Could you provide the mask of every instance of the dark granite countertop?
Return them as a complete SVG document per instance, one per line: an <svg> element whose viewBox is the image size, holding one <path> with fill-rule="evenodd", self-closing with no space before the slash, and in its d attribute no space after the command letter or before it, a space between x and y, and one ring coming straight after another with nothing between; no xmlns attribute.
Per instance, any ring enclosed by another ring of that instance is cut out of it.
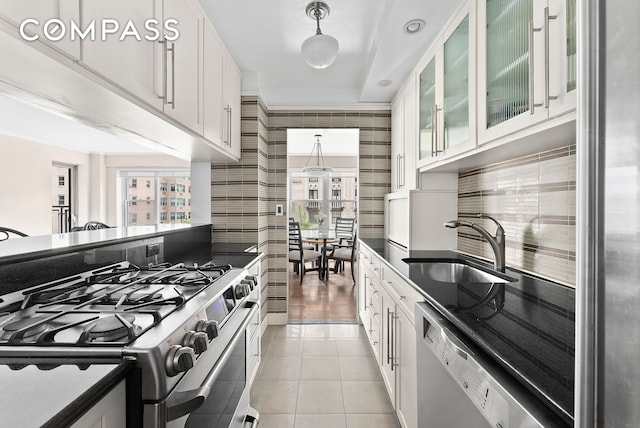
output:
<svg viewBox="0 0 640 428"><path fill-rule="evenodd" d="M33 427L55 427L70 426L74 421L88 410L108 392L122 380L133 366L131 362L126 361L121 363L101 364L93 364L82 370L77 365L63 365L50 369L41 369L33 365L28 365L18 370L12 369L8 365L0 364L0 381L3 385L0 389L0 418L2 426L26 428Z"/></svg>
<svg viewBox="0 0 640 428"><path fill-rule="evenodd" d="M64 254L74 251L80 251L84 249L105 246L115 243L121 243L193 229L200 227L211 229L209 225L173 224L165 224L150 226L135 226L71 232L58 234L25 237L6 240L0 242L0 263L13 263L27 259L33 259L60 254Z"/></svg>
<svg viewBox="0 0 640 428"><path fill-rule="evenodd" d="M420 265L401 262L392 263L385 257L384 240L371 240L363 239L363 243L378 254L398 273L407 279L425 298L430 304L551 408L569 424L573 424L575 305L575 289L512 269L507 268L505 274L515 280L503 286L495 286L491 283L477 284L453 284L433 281L425 275ZM490 270L493 264L453 251L409 251L409 258L433 261L460 261Z"/></svg>

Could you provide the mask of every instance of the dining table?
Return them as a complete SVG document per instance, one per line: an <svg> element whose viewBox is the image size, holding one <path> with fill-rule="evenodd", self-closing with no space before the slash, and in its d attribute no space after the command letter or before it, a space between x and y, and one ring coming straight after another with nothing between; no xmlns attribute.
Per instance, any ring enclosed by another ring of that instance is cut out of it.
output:
<svg viewBox="0 0 640 428"><path fill-rule="evenodd" d="M318 270L320 279L329 281L329 261L327 255L327 244L332 244L337 242L340 240L336 236L334 230L325 231L316 229L301 230L301 235L302 241L314 245L317 251L319 249L321 253L320 265Z"/></svg>

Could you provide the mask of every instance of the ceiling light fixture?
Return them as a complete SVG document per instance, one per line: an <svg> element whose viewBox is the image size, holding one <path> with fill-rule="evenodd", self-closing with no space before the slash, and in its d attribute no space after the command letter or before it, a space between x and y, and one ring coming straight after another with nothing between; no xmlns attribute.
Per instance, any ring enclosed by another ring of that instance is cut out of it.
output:
<svg viewBox="0 0 640 428"><path fill-rule="evenodd" d="M337 57L339 46L338 42L334 37L321 33L319 21L329 15L330 10L328 5L323 2L311 2L306 9L306 14L311 18L316 20L317 26L316 34L306 39L301 46L301 52L307 64L312 67L318 69L323 69L328 67L334 62Z"/></svg>
<svg viewBox="0 0 640 428"><path fill-rule="evenodd" d="M315 134L314 137L316 137L316 141L312 150L303 169L303 173L305 173L313 177L320 177L328 175L333 169L325 166L323 157L322 152L320 140L321 134ZM308 166L310 159L315 156L316 162L316 166Z"/></svg>
<svg viewBox="0 0 640 428"><path fill-rule="evenodd" d="M409 21L404 25L404 29L406 33L410 34L414 34L419 32L424 29L424 28L426 24L424 20L420 19L414 19Z"/></svg>
<svg viewBox="0 0 640 428"><path fill-rule="evenodd" d="M387 87L393 84L392 80L386 79L382 80L381 79L378 83L379 86L383 87Z"/></svg>

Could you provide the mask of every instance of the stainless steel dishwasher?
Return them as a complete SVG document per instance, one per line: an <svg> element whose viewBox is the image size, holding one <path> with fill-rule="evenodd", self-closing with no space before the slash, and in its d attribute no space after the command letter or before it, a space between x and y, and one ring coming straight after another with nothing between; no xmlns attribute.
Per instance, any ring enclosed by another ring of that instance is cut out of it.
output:
<svg viewBox="0 0 640 428"><path fill-rule="evenodd" d="M456 328L426 303L416 303L416 312L418 391L418 428L525 428L566 426L547 408L521 385L494 362L484 355L467 339L455 334Z"/></svg>

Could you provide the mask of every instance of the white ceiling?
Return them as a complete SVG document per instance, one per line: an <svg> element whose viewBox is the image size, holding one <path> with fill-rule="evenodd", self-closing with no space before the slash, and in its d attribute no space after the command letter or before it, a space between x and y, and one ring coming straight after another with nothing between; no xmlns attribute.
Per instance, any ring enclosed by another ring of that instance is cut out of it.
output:
<svg viewBox="0 0 640 428"><path fill-rule="evenodd" d="M315 22L304 13L309 0L236 0L232 1L200 0L226 46L243 73L243 89L258 89L269 107L286 106L333 106L389 102L462 0L325 0L331 9L329 16L320 22L322 32L339 40L340 50L336 62L327 69L317 70L306 65L300 53L300 46L304 40L315 33ZM417 17L426 21L426 29L414 35L406 34L403 29L405 23ZM384 79L393 80L391 86L381 87L378 83Z"/></svg>

